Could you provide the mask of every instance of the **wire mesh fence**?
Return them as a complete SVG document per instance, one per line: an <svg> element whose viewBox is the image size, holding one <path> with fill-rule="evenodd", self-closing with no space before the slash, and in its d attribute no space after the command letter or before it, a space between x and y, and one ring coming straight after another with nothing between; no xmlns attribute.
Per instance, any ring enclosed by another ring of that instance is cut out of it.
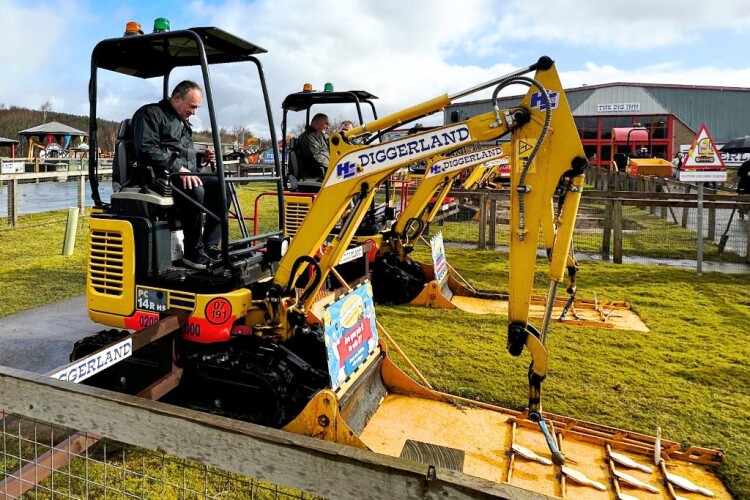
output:
<svg viewBox="0 0 750 500"><path fill-rule="evenodd" d="M0 467L2 475L0 482L0 497L38 499L67 498L200 499L313 499L318 497L175 457L55 426L22 416L5 413L0 409Z"/></svg>

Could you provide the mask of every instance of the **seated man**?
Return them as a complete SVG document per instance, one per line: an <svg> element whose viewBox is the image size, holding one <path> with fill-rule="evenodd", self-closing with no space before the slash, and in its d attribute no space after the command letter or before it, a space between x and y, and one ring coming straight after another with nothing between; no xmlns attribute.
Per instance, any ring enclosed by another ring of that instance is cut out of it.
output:
<svg viewBox="0 0 750 500"><path fill-rule="evenodd" d="M189 118L194 115L202 103L203 91L197 83L185 80L175 87L170 98L146 105L137 110L132 119L133 138L138 164L144 167L152 167L157 178L165 178L175 172L195 173L199 169ZM209 259L205 252L216 252L220 241L221 231L219 223L210 217L206 217L205 230L201 236L202 211L177 194L174 198L179 213L184 235L184 254L182 262L193 269L206 269ZM174 186L217 215L222 210L217 177L202 178L194 175L182 175ZM213 150L209 148L203 154L205 160L214 162L215 156Z"/></svg>
<svg viewBox="0 0 750 500"><path fill-rule="evenodd" d="M300 179L313 179L321 181L325 177L329 162L330 155L328 143L327 132L330 125L328 117L324 114L318 113L312 119L310 123L296 141L296 146L295 146L300 164Z"/></svg>

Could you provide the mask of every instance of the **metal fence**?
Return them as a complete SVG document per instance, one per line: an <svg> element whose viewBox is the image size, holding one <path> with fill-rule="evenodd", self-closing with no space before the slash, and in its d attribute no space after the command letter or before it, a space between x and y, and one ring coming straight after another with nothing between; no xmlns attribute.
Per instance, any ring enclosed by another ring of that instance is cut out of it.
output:
<svg viewBox="0 0 750 500"><path fill-rule="evenodd" d="M305 499L314 497L292 489L245 477L191 461L177 458L164 453L131 446L17 415L6 414L0 410L0 468L3 474L0 483L0 495L4 498L105 498L170 499L194 498L207 499Z"/></svg>
<svg viewBox="0 0 750 500"><path fill-rule="evenodd" d="M695 185L664 179L630 176L624 173L593 169L587 173L587 182L592 189L584 190L574 235L576 253L582 257L621 262L653 263L657 261L683 267L698 267L698 204L702 205L702 236L700 261L708 264L717 263L725 269L741 272L749 270L750 196L737 195L733 191L706 189L702 200L698 199ZM451 192L443 210L432 224L431 232L442 230L445 241L484 248L505 248L508 244L509 194L507 190L479 190ZM53 173L0 175L0 200L7 199L5 214L0 205L0 217L5 215L11 228L18 224L18 214L78 206L83 214L90 198L86 171ZM257 206L247 206L245 217L258 213L259 232L278 225L275 196L265 196ZM100 186L105 198L111 188L105 173ZM405 193L394 189L393 199L398 206Z"/></svg>
<svg viewBox="0 0 750 500"><path fill-rule="evenodd" d="M644 184L643 180L635 179L651 191L633 191L589 189L584 191L576 223L573 241L577 257L616 262L655 263L694 268L705 262L706 269L720 269L732 272L750 272L750 215L750 196L741 196L728 192L712 192L699 201L693 185L666 180L663 184ZM510 193L507 189L488 191L452 191L444 207L444 213L432 222L429 232L442 231L445 242L477 248L507 249L509 242L509 205ZM701 227L703 237L700 259L698 261L698 207L700 203L702 216ZM623 182L615 187L626 187ZM540 238L540 250L544 248Z"/></svg>

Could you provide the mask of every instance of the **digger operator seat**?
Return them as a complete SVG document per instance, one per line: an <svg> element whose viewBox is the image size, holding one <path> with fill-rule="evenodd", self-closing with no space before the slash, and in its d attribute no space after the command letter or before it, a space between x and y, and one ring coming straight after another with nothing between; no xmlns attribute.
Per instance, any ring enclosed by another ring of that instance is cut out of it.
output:
<svg viewBox="0 0 750 500"><path fill-rule="evenodd" d="M144 216L152 220L171 220L173 228L179 227L175 217L171 215L173 203L171 192L167 193L158 189L158 184L153 181L153 171L150 167L137 164L137 154L133 137L131 119L126 119L119 123L112 167L112 180L113 192L111 196L111 205L114 212L123 215L133 215Z"/></svg>
<svg viewBox="0 0 750 500"><path fill-rule="evenodd" d="M115 150L113 160L112 174L113 192L121 191L125 186L134 184L136 153L132 137L132 124L131 119L126 119L119 123L117 131Z"/></svg>
<svg viewBox="0 0 750 500"><path fill-rule="evenodd" d="M300 177L300 165L296 150L296 139L292 138L289 142L288 147L289 151L287 165L288 163L287 176L286 180L288 186L291 191L297 191L298 189Z"/></svg>

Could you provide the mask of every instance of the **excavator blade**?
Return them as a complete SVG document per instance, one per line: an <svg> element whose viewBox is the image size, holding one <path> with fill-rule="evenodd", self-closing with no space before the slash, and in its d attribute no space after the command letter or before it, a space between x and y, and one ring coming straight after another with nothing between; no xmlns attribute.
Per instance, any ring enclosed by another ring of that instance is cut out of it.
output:
<svg viewBox="0 0 750 500"><path fill-rule="evenodd" d="M565 466L578 480L551 464L548 446L538 426L525 418L525 413L436 391L416 382L393 363L387 345L382 341L341 390L322 390L284 430L345 444L391 456L403 458L555 497L586 499L591 498L614 499L619 491L639 493L634 484L650 484L651 498L671 499L668 480L658 468L650 471L628 469L626 481L622 472L610 467L608 450L617 450L617 457L635 462L645 462L652 458L657 441L655 437L548 413L544 415L561 450L570 460ZM718 498L731 499L730 495L710 467L719 463L723 456L720 451L703 449L681 450L679 443L661 439L662 457L667 458L670 475L687 479L698 488L710 491Z"/></svg>
<svg viewBox="0 0 750 500"><path fill-rule="evenodd" d="M426 284L416 297L408 303L414 305L445 309L459 309L463 311L478 314L495 314L508 316L508 294L474 289L467 281L457 279L451 272L441 281L435 279L434 266L423 262L411 261L417 263L425 276ZM563 315L563 311L568 304L568 298L556 297L553 304L553 319L570 325L644 332L651 331L626 301L608 301L575 297L567 314ZM528 312L531 318L542 320L547 299L544 295L532 295Z"/></svg>

